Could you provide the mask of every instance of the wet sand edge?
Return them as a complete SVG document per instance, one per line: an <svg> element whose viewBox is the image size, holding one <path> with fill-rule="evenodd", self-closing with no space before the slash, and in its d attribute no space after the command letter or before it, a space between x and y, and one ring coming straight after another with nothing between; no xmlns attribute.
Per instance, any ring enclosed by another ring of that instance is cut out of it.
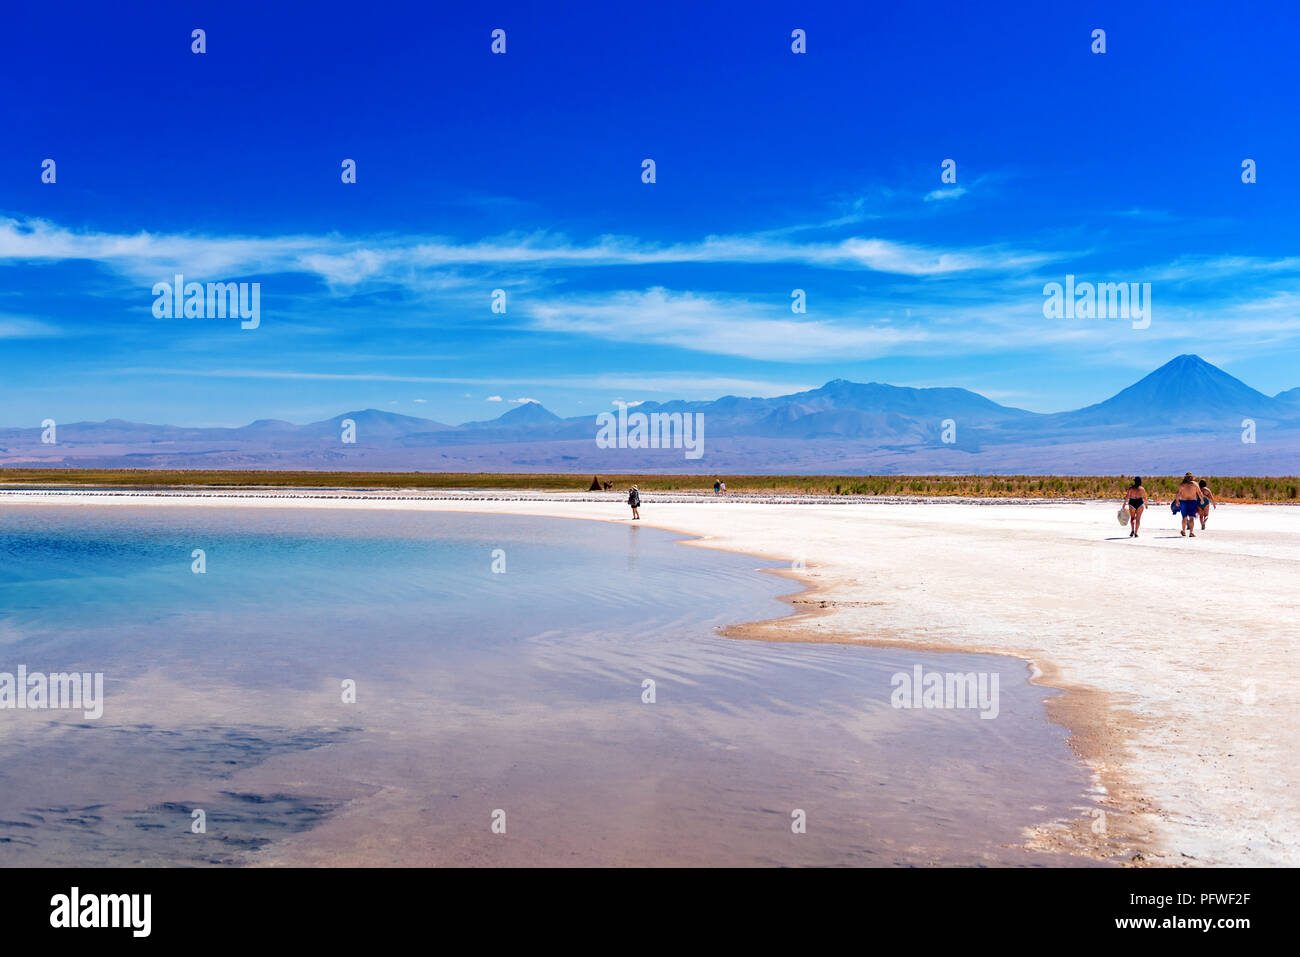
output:
<svg viewBox="0 0 1300 957"><path fill-rule="evenodd" d="M1078 855L1131 867L1152 866L1160 851L1155 829L1140 822L1156 813L1154 805L1125 775L1129 738L1144 721L1130 709L1121 705L1114 694L1093 687L1065 682L1057 665L1034 654L878 633L870 637L838 631L808 632L806 623L815 619L834 619L839 602L828 596L835 588L819 585L794 569L772 568L760 570L797 583L802 589L777 597L792 608L788 615L719 628L719 634L738 640L851 645L941 653L974 654L1020 658L1030 671L1029 683L1061 692L1044 701L1049 719L1066 730L1071 750L1104 791L1094 798L1106 813L1101 833L1093 832L1095 817L1079 817L1070 821L1028 826L1025 847L1046 852ZM693 537L677 542L755 557L768 557L707 544L705 538Z"/></svg>

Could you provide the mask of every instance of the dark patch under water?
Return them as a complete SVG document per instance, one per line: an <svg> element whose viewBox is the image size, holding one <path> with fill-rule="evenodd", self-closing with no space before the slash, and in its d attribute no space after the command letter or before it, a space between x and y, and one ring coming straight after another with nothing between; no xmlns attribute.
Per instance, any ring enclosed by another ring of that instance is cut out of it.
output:
<svg viewBox="0 0 1300 957"><path fill-rule="evenodd" d="M341 799L320 799L293 793L256 793L220 789L221 782L278 754L305 752L340 742L359 728L289 730L269 727L190 728L170 730L147 726L63 725L52 722L23 734L24 746L15 753L8 748L0 781L6 810L0 820L0 859L6 866L165 865L235 865L248 862L248 855L285 835L309 829L342 803ZM94 791L110 795L113 801L80 805L36 802L20 808L12 799L20 795L32 800ZM172 799L137 807L140 796L169 786L170 780L195 784L192 800ZM196 808L205 814L203 835L193 832ZM118 756L108 767L95 756L106 754Z"/></svg>

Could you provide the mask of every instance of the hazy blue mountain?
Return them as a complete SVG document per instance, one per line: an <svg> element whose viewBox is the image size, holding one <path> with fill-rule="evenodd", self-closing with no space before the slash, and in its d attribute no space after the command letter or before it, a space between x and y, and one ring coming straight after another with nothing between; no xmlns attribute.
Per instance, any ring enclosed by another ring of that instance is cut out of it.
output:
<svg viewBox="0 0 1300 957"><path fill-rule="evenodd" d="M838 378L815 390L769 398L747 398L729 395L713 401L646 402L632 411L647 413L704 413L708 434L716 438L748 436L791 440L854 439L896 446L939 439L943 421L950 419L963 424L958 444L969 446L985 427L1036 418L1034 413L1001 405L971 391L958 388L909 388L876 383L861 384Z"/></svg>
<svg viewBox="0 0 1300 957"><path fill-rule="evenodd" d="M558 416L543 407L539 402L527 402L507 411L495 419L463 423L459 428L463 430L506 429L556 425L564 421Z"/></svg>
<svg viewBox="0 0 1300 957"><path fill-rule="evenodd" d="M861 384L838 378L817 389L772 400L783 405L794 404L812 411L847 410L881 413L893 413L913 417L949 417L981 422L1033 417L1033 413L1001 405L976 393L960 388L912 388L875 383Z"/></svg>
<svg viewBox="0 0 1300 957"><path fill-rule="evenodd" d="M1246 416L1267 419L1285 419L1296 415L1295 409L1254 389L1196 355L1180 355L1106 401L1079 410L1058 415L1055 419L1071 425L1114 425L1151 426L1163 430L1194 424L1216 424Z"/></svg>
<svg viewBox="0 0 1300 957"><path fill-rule="evenodd" d="M342 432L344 420L351 420L356 426L357 442L371 442L378 439L399 437L417 433L437 432L452 429L453 427L433 420L370 409L344 413L329 419L303 426L303 431L310 435L339 436Z"/></svg>
<svg viewBox="0 0 1300 957"><path fill-rule="evenodd" d="M874 472L1094 473L1229 472L1244 474L1294 474L1300 461L1300 388L1269 397L1197 356L1179 356L1109 399L1075 411L1044 415L1006 406L962 388L914 388L836 379L812 390L776 397L724 396L715 400L645 402L629 413L703 413L706 454L698 460L685 460L682 450L597 448L595 415L561 418L534 401L512 407L496 418L452 426L429 419L365 408L303 425L265 418L237 428L192 428L112 420L59 425L57 445L42 445L39 426L0 429L0 465L160 468L249 468L462 471L565 471L606 473L636 471L864 474ZM1255 421L1256 443L1242 443L1243 419ZM342 443L343 421L355 422L355 443Z"/></svg>

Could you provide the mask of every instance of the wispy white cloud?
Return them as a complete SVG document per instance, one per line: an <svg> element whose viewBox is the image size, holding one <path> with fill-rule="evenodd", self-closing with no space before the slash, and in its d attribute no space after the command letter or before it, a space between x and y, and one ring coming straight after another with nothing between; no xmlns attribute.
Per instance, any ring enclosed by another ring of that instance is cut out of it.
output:
<svg viewBox="0 0 1300 957"><path fill-rule="evenodd" d="M831 269L859 269L909 276L941 276L975 271L1029 268L1059 258L1058 254L993 247L945 249L875 237L851 237L828 241L796 242L767 233L706 237L696 241L665 244L608 235L580 244L561 235L541 232L467 242L416 236L343 237L338 235L254 237L148 233L125 234L71 230L44 220L0 218L0 262L52 263L73 260L96 261L139 283L161 281L179 270L200 281L282 273L313 274L331 287L353 287L369 282L412 284L436 289L464 285L468 281L454 270L462 268L562 268L699 263L762 264L787 262Z"/></svg>
<svg viewBox="0 0 1300 957"><path fill-rule="evenodd" d="M763 380L704 374L664 374L650 375L609 373L590 377L583 383L593 388L607 388L628 393L653 393L678 397L716 397L722 395L736 395L748 397L769 397L810 390L821 384Z"/></svg>
<svg viewBox="0 0 1300 957"><path fill-rule="evenodd" d="M930 202L947 200L959 198L968 191L962 186L951 186L953 187L935 189L926 194L924 198L924 202Z"/></svg>
<svg viewBox="0 0 1300 957"><path fill-rule="evenodd" d="M0 339L26 339L58 337L61 333L58 327L43 321L23 316L0 314Z"/></svg>
<svg viewBox="0 0 1300 957"><path fill-rule="evenodd" d="M40 220L0 218L0 264L91 261L144 286L178 271L200 281L289 272L310 275L339 292L372 294L345 307L384 309L384 328L424 329L458 319L445 314L456 293L471 291L486 304L484 276L507 277L512 289L527 288L529 294L511 298L510 330L558 334L771 362L861 361L906 353L928 356L1001 352L1009 348L1105 347L1126 341L1126 322L1072 323L1042 318L1042 276L1058 281L1068 272L1090 276L1082 255L986 246L948 249L887 239L856 237L804 242L793 230L706 237L692 242L654 243L614 235L579 243L545 231L466 242L415 236L344 237L340 235L253 237L78 231ZM1209 342L1294 342L1300 338L1300 309L1288 293L1300 272L1300 256L1223 255L1180 259L1089 277L1154 283L1154 311L1148 341L1193 337ZM585 286L573 294L572 267L687 264L775 264L887 274L858 281L850 295L822 293L821 308L800 317L790 313L784 295L669 290L660 286L597 292ZM362 371L310 371L337 367L317 354L299 370L221 370L183 374L318 380L472 384L495 390L534 388L546 381L576 386L594 378L406 376ZM685 373L670 385L666 376L600 376L613 389L700 395L695 378ZM0 340L59 336L62 326L27 315L0 315ZM714 375L708 379L727 391L760 395L772 384ZM409 307L420 295L437 295L443 314ZM330 336L338 327L323 318L310 333ZM302 307L319 319L318 296L306 295ZM109 287L95 287L89 295L106 295ZM397 286L408 298L388 295Z"/></svg>
<svg viewBox="0 0 1300 957"><path fill-rule="evenodd" d="M1260 257L1240 256L1183 257L1170 263L1153 267L1148 270L1140 270L1142 281L1211 282L1238 276L1282 276L1300 274L1300 257Z"/></svg>
<svg viewBox="0 0 1300 957"><path fill-rule="evenodd" d="M169 376L207 378L364 382L388 382L499 386L537 386L565 389L583 388L710 398L723 394L735 394L749 396L774 396L815 388L810 383L761 380L686 372L664 373L598 373L586 375L502 377L457 377L401 376L379 373L310 372L282 369L248 368L223 368L201 369L153 367L137 367L114 370L113 375L132 376ZM486 396L486 402L506 402L500 394Z"/></svg>
<svg viewBox="0 0 1300 957"><path fill-rule="evenodd" d="M906 343L920 343L931 335L919 327L904 329L885 322L869 325L840 321L781 318L771 306L759 306L747 301L671 291L657 287L641 292L621 291L596 299L529 304L528 313L536 330L583 335L618 341L674 346L694 351L763 360L808 361L853 355L866 359Z"/></svg>

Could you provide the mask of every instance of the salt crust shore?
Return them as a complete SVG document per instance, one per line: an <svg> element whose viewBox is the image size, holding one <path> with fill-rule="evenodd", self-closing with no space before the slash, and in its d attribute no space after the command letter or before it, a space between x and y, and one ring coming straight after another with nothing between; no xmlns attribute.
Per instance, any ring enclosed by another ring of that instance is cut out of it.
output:
<svg viewBox="0 0 1300 957"><path fill-rule="evenodd" d="M1300 731L1300 673L1292 650L1300 614L1300 508L1227 504L1212 513L1208 531L1183 539L1166 507L1152 507L1137 541L1114 520L1118 502L1086 503L834 501L776 496L727 497L646 493L640 523L692 536L691 546L737 551L792 564L789 574L811 587L791 596L796 615L732 629L737 638L874 644L1017 655L1034 663L1041 683L1068 691L1052 699L1052 716L1071 730L1071 746L1092 771L1106 817L1085 816L1025 834L1030 846L1152 865L1300 865L1300 771L1294 758ZM445 492L139 492L0 489L0 507L55 505L311 507L447 510L628 522L630 512L616 493Z"/></svg>

